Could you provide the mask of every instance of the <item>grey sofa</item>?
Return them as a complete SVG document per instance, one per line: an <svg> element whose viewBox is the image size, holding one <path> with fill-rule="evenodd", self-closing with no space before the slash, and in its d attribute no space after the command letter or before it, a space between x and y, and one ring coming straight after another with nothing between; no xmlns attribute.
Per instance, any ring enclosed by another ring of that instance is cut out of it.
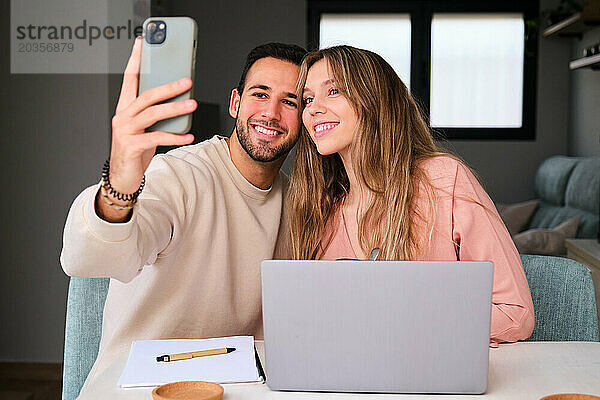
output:
<svg viewBox="0 0 600 400"><path fill-rule="evenodd" d="M600 205L600 157L588 157L582 158L576 157L554 156L545 160L538 169L535 179L535 197L540 200L539 206L532 217L527 229L538 228L550 229L575 216L581 216L576 238L594 238L598 237Z"/></svg>

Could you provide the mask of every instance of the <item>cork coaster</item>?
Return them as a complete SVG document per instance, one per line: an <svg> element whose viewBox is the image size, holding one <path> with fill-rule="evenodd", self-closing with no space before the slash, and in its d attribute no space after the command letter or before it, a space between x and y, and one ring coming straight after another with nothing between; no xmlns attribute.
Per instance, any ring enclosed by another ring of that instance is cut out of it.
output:
<svg viewBox="0 0 600 400"><path fill-rule="evenodd" d="M173 399L184 400L221 400L223 395L224 389L222 386L215 383L198 381L184 381L180 382L175 382L162 385L156 388L152 392L153 400L169 400Z"/></svg>
<svg viewBox="0 0 600 400"><path fill-rule="evenodd" d="M541 400L600 400L600 397L594 395L582 394L576 394L573 393L569 394L555 394L546 396L540 399Z"/></svg>

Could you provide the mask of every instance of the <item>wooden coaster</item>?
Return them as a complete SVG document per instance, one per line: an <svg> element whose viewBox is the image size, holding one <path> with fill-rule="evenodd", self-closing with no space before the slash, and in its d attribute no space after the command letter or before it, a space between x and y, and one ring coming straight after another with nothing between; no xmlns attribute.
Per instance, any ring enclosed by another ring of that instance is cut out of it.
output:
<svg viewBox="0 0 600 400"><path fill-rule="evenodd" d="M223 395L224 389L221 385L212 382L194 381L184 381L180 382L175 382L162 385L156 388L152 392L153 400L169 400L173 399L188 400L221 400Z"/></svg>
<svg viewBox="0 0 600 400"><path fill-rule="evenodd" d="M541 400L600 400L600 397L594 395L582 394L576 394L573 393L569 394L555 394L546 396L540 399Z"/></svg>

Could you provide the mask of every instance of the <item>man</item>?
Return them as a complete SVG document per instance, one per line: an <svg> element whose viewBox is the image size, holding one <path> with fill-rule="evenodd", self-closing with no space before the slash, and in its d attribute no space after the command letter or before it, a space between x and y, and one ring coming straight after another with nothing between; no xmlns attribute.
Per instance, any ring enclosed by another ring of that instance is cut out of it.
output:
<svg viewBox="0 0 600 400"><path fill-rule="evenodd" d="M181 147L164 155L153 156L157 146L190 144L194 136L143 131L157 121L191 112L197 107L193 100L158 104L190 89L192 82L186 79L149 90L138 97L137 92L142 40L137 39L125 71L121 93L112 125L113 131L109 171L105 170L102 183L86 189L75 200L67 217L61 261L64 271L71 276L112 277L104 311L102 335L98 357L82 389L81 397L97 397L103 389L93 383L121 357L128 352L132 340L168 338L201 338L247 334L262 337L260 261L272 258L279 231L282 202L288 179L278 170L296 141L300 129L299 102L295 94L295 87L304 50L297 46L272 43L255 48L248 56L238 87L232 91L229 112L237 121L230 138L216 137L196 145Z"/></svg>

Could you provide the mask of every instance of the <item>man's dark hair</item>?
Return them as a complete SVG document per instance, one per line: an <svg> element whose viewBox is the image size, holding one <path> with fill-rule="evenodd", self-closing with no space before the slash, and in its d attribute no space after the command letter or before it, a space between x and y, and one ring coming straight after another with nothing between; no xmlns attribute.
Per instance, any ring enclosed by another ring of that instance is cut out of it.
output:
<svg viewBox="0 0 600 400"><path fill-rule="evenodd" d="M300 46L280 43L269 43L258 46L251 50L247 57L237 89L239 94L242 94L245 84L248 71L256 61L260 59L270 57L290 62L296 65L300 65L304 56L308 52Z"/></svg>

